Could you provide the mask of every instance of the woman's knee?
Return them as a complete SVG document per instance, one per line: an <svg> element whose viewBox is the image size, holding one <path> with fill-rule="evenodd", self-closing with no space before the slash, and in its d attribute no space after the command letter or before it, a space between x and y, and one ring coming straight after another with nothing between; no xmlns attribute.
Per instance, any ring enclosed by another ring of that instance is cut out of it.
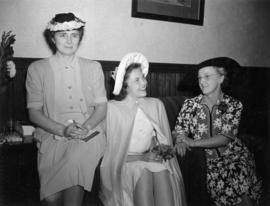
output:
<svg viewBox="0 0 270 206"><path fill-rule="evenodd" d="M153 177L151 172L147 170L144 170L136 184L135 188L140 191L141 190L148 190L152 188L153 186Z"/></svg>
<svg viewBox="0 0 270 206"><path fill-rule="evenodd" d="M164 170L164 171L153 173L153 178L155 186L160 186L159 188L164 186L165 187L171 187L170 174L168 170Z"/></svg>
<svg viewBox="0 0 270 206"><path fill-rule="evenodd" d="M62 199L62 193L60 192L53 194L45 198L44 198L42 206L43 205L53 206L56 205L61 205Z"/></svg>
<svg viewBox="0 0 270 206"><path fill-rule="evenodd" d="M173 194L172 183L171 185L170 175L169 171L165 170L167 171L158 172L153 174L153 179L154 193L155 205L173 205L174 199Z"/></svg>
<svg viewBox="0 0 270 206"><path fill-rule="evenodd" d="M72 165L76 165L80 163L81 161L85 161L83 160L88 157L86 156L87 152L85 148L83 147L77 147L77 150L72 149L67 151L65 155L65 161Z"/></svg>
<svg viewBox="0 0 270 206"><path fill-rule="evenodd" d="M147 170L144 170L140 178L136 184L135 189L134 195L134 199L135 205L143 205L150 206L154 204L153 193L153 177L151 172Z"/></svg>
<svg viewBox="0 0 270 206"><path fill-rule="evenodd" d="M63 191L63 199L64 205L68 205L72 206L81 205L83 200L84 192L84 191L83 187L77 185L69 188Z"/></svg>

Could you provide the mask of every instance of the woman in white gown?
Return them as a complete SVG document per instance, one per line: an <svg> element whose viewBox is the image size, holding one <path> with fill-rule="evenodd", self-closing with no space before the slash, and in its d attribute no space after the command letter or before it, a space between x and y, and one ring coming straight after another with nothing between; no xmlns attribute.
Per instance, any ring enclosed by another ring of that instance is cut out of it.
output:
<svg viewBox="0 0 270 206"><path fill-rule="evenodd" d="M101 166L101 198L105 206L131 206L135 205L146 206L165 206L185 206L186 204L183 180L176 158L174 157L168 160L164 160L161 156L154 153L151 149L154 144L172 145L172 140L166 113L164 106L161 101L155 98L146 97L146 87L147 83L145 78L148 72L148 62L142 54L138 53L130 53L123 58L114 74L115 81L115 85L113 93L116 95L116 100L113 100L108 103L106 123L107 139L107 146Z"/></svg>

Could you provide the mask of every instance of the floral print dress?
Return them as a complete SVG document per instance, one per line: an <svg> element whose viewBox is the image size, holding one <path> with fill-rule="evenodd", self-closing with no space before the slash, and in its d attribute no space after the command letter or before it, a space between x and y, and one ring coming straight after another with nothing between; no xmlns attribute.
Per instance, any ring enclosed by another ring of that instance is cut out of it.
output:
<svg viewBox="0 0 270 206"><path fill-rule="evenodd" d="M229 96L224 94L219 99L213 107L211 111L205 103L202 95L189 99L185 100L176 122L175 130L179 133L183 133L187 136L191 136L195 140L210 138L213 138L217 135L223 135L231 140L226 146L222 147L205 149L207 164L207 189L216 205L240 205L242 195L247 195L258 204L261 195L262 185L256 176L255 162L253 156L237 137L239 123L243 106L241 102L236 100Z"/></svg>

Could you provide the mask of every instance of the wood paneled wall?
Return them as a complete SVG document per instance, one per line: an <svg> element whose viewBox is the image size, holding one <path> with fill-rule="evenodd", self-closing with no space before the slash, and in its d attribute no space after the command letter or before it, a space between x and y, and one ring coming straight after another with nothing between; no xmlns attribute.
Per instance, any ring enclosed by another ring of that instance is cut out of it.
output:
<svg viewBox="0 0 270 206"><path fill-rule="evenodd" d="M147 78L148 84L147 92L149 97L150 96L156 97L161 96L167 96L188 95L192 95L191 91L178 90L179 84L185 77L185 76L189 75L195 65L175 64L154 63L150 63L149 74ZM39 60L36 58L15 58L14 60L16 64L17 70L17 74L15 78L11 83L6 93L1 96L3 96L1 100L3 109L2 119L6 119L8 116L12 115L14 120L26 121L28 120L26 108L26 101L25 80L28 66L34 61ZM112 93L114 81L111 77L111 73L119 63L118 61L99 61L102 65L104 71L105 81L105 85L107 93L109 99L113 98Z"/></svg>
<svg viewBox="0 0 270 206"><path fill-rule="evenodd" d="M245 109L243 113L242 119L245 118L248 125L256 125L253 127L248 127L243 124L243 127L253 133L267 135L269 107L270 103L269 92L270 68L248 67L242 67L237 70L230 71L230 84L226 91L226 92L242 101ZM147 78L148 82L148 96L158 97L167 96L176 96L180 95L191 96L198 94L197 77L196 65L186 64L150 63L150 70ZM30 63L37 60L36 58L14 58L17 68L17 75L10 85L9 89L5 94L1 94L1 103L0 126L5 122L8 116L12 115L14 120L27 121L28 119L26 105L26 100L25 81L27 69ZM119 63L118 61L99 61L102 65L105 77L105 86L107 90L107 94L109 99L113 98L112 93L114 81L111 77L111 73Z"/></svg>

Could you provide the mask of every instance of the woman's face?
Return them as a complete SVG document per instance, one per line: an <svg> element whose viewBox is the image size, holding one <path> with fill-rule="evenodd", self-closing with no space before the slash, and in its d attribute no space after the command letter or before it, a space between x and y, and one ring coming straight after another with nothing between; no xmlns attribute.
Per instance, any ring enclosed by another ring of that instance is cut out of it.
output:
<svg viewBox="0 0 270 206"><path fill-rule="evenodd" d="M203 94L207 95L222 91L221 90L221 85L224 79L224 76L221 76L214 67L210 66L209 67L205 67L200 69L198 73L198 78L199 86Z"/></svg>
<svg viewBox="0 0 270 206"><path fill-rule="evenodd" d="M129 77L127 80L127 94L135 98L145 97L147 93L146 92L146 88L147 82L142 72L141 68L135 68L137 69L133 69L129 75Z"/></svg>
<svg viewBox="0 0 270 206"><path fill-rule="evenodd" d="M60 31L56 32L54 36L53 41L55 44L57 51L63 55L67 56L71 56L75 54L78 48L80 41L80 32L77 30L68 30L66 31Z"/></svg>

